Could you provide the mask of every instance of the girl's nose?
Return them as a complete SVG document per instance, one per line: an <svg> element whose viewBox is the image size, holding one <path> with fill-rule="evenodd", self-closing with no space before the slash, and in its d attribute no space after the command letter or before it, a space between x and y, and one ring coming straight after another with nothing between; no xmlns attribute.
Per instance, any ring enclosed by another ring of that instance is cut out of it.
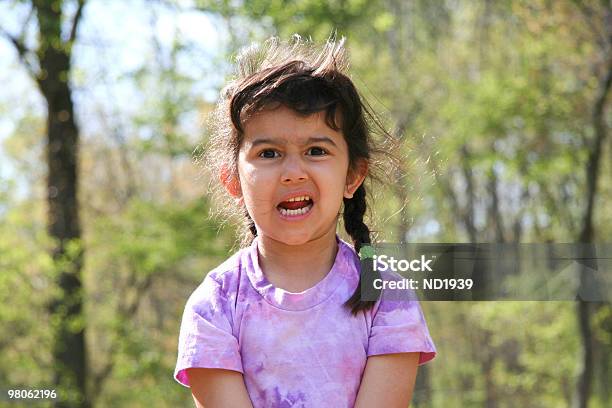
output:
<svg viewBox="0 0 612 408"><path fill-rule="evenodd" d="M293 157L292 155L288 155L285 159L281 177L283 183L288 183L295 182L304 181L308 179L307 173L303 167L302 162L300 157Z"/></svg>

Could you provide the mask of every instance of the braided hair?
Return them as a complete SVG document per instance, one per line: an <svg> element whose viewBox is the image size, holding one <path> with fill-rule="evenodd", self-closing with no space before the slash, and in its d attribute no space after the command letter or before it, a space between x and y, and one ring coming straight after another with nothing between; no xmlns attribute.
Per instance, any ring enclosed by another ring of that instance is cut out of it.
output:
<svg viewBox="0 0 612 408"><path fill-rule="evenodd" d="M344 198L344 207L343 218L344 226L346 231L352 239L356 253L360 253L362 246L371 243L370 231L363 219L367 208L366 191L365 187L362 183L355 192L352 198ZM352 314L355 315L362 310L367 310L371 308L380 295L380 290L374 289L373 283L375 278L380 277L379 273L374 271L372 260L362 258L360 263L361 265L359 282L355 291L345 304L350 309Z"/></svg>

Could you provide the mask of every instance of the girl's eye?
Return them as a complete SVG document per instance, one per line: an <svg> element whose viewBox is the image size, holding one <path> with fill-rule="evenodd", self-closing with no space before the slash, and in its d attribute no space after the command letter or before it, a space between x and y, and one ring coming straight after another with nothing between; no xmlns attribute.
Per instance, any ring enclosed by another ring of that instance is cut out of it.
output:
<svg viewBox="0 0 612 408"><path fill-rule="evenodd" d="M311 147L309 150L309 154L315 156L320 156L328 154L326 153L328 152L324 149L319 147Z"/></svg>
<svg viewBox="0 0 612 408"><path fill-rule="evenodd" d="M274 150L270 149L266 149L259 153L259 157L266 158L266 159L273 158L277 157L278 152L277 152Z"/></svg>

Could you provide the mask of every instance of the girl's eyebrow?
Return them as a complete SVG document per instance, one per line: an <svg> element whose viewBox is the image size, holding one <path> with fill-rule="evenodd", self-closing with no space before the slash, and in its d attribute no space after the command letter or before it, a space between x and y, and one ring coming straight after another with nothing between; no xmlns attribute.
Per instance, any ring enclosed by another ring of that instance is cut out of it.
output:
<svg viewBox="0 0 612 408"><path fill-rule="evenodd" d="M251 147L255 147L259 145L265 144L278 145L287 145L287 140L283 138L274 139L270 138L259 138L251 141ZM326 136L320 136L316 137L311 137L306 140L302 145L307 145L317 143L326 143L331 145L337 147L336 143L330 138Z"/></svg>

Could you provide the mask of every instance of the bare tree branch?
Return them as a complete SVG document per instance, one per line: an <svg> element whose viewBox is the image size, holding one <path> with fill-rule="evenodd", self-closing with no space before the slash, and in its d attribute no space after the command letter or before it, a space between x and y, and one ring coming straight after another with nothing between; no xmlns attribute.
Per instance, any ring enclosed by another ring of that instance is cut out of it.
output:
<svg viewBox="0 0 612 408"><path fill-rule="evenodd" d="M27 70L29 75L34 79L36 79L38 75L36 69L27 58L29 54L34 53L26 47L23 41L17 37L15 37L0 27L0 34L8 40L14 47L18 54L19 59L22 64Z"/></svg>
<svg viewBox="0 0 612 408"><path fill-rule="evenodd" d="M38 76L38 71L28 58L30 56L35 56L35 52L27 48L25 44L25 34L30 21L34 15L35 9L33 2L30 6L29 12L22 25L23 28L21 33L17 36L13 36L8 32L0 27L0 35L4 36L14 47L18 54L19 60L26 69L29 75L36 81Z"/></svg>
<svg viewBox="0 0 612 408"><path fill-rule="evenodd" d="M82 12L85 4L85 0L79 0L77 9L73 20L69 38L68 40L70 45L71 44L73 43L76 37L79 22L80 22L82 16Z"/></svg>

